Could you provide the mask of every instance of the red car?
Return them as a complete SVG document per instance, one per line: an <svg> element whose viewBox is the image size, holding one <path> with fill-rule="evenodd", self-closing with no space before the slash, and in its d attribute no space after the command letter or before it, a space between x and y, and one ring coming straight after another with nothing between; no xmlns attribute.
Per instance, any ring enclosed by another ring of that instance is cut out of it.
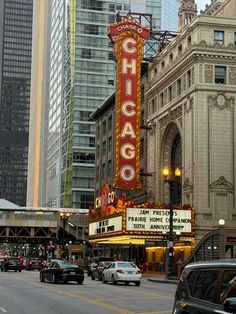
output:
<svg viewBox="0 0 236 314"><path fill-rule="evenodd" d="M44 268L46 264L45 265L45 261L41 258L30 258L26 260L25 265L25 269L29 271L31 270L35 270L36 269L40 271L40 270Z"/></svg>

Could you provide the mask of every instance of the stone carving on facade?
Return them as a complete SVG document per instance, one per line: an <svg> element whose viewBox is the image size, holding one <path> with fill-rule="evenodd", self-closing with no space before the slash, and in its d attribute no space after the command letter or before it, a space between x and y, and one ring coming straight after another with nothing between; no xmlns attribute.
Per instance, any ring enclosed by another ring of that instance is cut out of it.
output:
<svg viewBox="0 0 236 314"><path fill-rule="evenodd" d="M187 114L191 111L192 111L193 107L193 98L190 98L188 95L186 102L184 104L184 113Z"/></svg>
<svg viewBox="0 0 236 314"><path fill-rule="evenodd" d="M233 97L226 97L225 93L221 92L218 92L216 96L208 96L207 101L208 101L208 105L209 109L213 109L218 108L219 110L223 110L225 109L231 111L233 110L233 107L235 102L235 98Z"/></svg>
<svg viewBox="0 0 236 314"><path fill-rule="evenodd" d="M236 85L236 67L229 67L229 84L232 85Z"/></svg>
<svg viewBox="0 0 236 314"><path fill-rule="evenodd" d="M213 66L211 65L205 65L205 82L208 83L213 83Z"/></svg>
<svg viewBox="0 0 236 314"><path fill-rule="evenodd" d="M224 176L220 176L222 177L219 177L219 179L215 181L211 184L210 183L210 188L211 190L215 190L218 191L218 190L226 192L225 191L232 193L234 189L233 183L232 185L229 181L226 180Z"/></svg>
<svg viewBox="0 0 236 314"><path fill-rule="evenodd" d="M183 188L184 191L188 190L193 189L193 185L188 177L186 177L184 181Z"/></svg>

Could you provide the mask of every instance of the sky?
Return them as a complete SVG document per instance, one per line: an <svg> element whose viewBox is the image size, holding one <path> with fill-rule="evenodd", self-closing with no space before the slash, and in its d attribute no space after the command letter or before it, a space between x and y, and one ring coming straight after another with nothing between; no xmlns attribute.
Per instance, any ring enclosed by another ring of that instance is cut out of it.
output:
<svg viewBox="0 0 236 314"><path fill-rule="evenodd" d="M195 0L195 2L197 5L198 12L199 11L205 9L205 5L208 4L208 6L211 2L211 0Z"/></svg>

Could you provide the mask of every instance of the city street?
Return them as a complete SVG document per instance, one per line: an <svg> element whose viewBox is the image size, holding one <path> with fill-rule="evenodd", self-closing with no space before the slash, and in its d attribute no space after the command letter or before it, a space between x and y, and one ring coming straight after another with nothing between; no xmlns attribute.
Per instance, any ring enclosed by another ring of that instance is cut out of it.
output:
<svg viewBox="0 0 236 314"><path fill-rule="evenodd" d="M85 280L82 286L73 283L65 284L40 283L39 278L39 271L26 271L24 270L20 273L10 272L0 272L0 313L23 314L61 314L59 313L72 314L78 313L85 314L89 314L93 313L100 314L110 314L117 313L130 314L134 313L143 314L171 314L176 286L175 284L165 284L148 281L147 277L142 278L141 286L137 287L131 284L127 286L121 283L114 286L110 284L104 284L99 281L93 281L85 273Z"/></svg>

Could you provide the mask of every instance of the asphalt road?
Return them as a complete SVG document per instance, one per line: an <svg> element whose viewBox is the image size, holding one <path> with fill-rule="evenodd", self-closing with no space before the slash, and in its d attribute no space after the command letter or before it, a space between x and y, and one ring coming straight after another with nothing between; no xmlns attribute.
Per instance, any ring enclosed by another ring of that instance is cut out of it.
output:
<svg viewBox="0 0 236 314"><path fill-rule="evenodd" d="M111 284L104 284L99 281L92 281L90 277L85 276L85 280L82 286L74 283L64 284L55 284L47 282L43 283L39 281L39 271L25 271L14 273L16 272L0 272L0 313L19 314L90 314L111 314L115 313L130 314L171 314L176 286L173 284L166 284L151 282L146 278L142 278L141 286L137 287L131 284L127 286L121 283L114 286Z"/></svg>

